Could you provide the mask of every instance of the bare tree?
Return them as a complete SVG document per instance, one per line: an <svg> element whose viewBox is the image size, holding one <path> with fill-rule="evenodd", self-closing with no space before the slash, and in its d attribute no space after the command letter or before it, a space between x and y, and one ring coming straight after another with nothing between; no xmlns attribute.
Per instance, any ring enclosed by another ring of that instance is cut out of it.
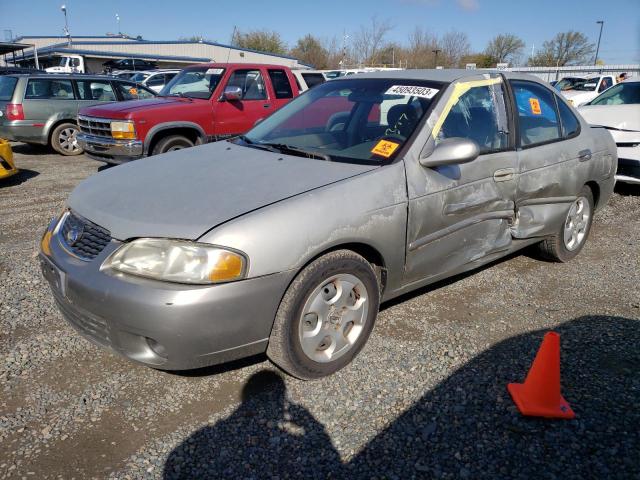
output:
<svg viewBox="0 0 640 480"><path fill-rule="evenodd" d="M490 41L485 51L485 54L493 58L496 63L501 63L505 62L516 63L519 59L525 46L524 40L513 34L499 34Z"/></svg>
<svg viewBox="0 0 640 480"><path fill-rule="evenodd" d="M418 26L408 35L408 46L405 59L409 68L431 68L434 66L435 50L441 50L436 37L426 30Z"/></svg>
<svg viewBox="0 0 640 480"><path fill-rule="evenodd" d="M552 39L544 42L540 51L533 57L529 58L528 64L532 66L560 66L585 63L591 59L594 52L594 44L589 42L588 38L580 32L570 31L559 33Z"/></svg>
<svg viewBox="0 0 640 480"><path fill-rule="evenodd" d="M442 52L442 62L438 62L447 67L459 67L463 56L470 54L470 43L466 33L457 31L452 31L444 34L440 43Z"/></svg>
<svg viewBox="0 0 640 480"><path fill-rule="evenodd" d="M354 36L352 44L353 55L358 63L376 63L377 59L377 55L380 49L383 45L385 36L393 27L388 20L379 21L375 14L371 19L370 26L362 25L360 29Z"/></svg>

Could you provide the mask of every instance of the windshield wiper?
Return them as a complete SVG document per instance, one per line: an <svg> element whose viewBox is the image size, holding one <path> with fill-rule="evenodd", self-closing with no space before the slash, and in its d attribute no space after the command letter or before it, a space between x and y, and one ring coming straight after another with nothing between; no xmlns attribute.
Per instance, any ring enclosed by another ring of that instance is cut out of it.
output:
<svg viewBox="0 0 640 480"><path fill-rule="evenodd" d="M260 144L254 142L244 135L239 135L237 138L244 142L248 147L255 148L267 151L274 153L278 153L280 151L279 150L271 146Z"/></svg>
<svg viewBox="0 0 640 480"><path fill-rule="evenodd" d="M285 144L277 143L257 143L257 145L265 147L269 147L278 151L289 154L328 161L331 161L331 156L317 152L306 150L298 147Z"/></svg>

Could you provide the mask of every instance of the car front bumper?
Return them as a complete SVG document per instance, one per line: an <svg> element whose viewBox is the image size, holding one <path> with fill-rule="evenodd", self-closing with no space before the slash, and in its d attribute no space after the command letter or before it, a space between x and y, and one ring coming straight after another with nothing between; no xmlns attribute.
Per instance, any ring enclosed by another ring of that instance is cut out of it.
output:
<svg viewBox="0 0 640 480"><path fill-rule="evenodd" d="M78 133L76 137L80 146L84 151L86 155L93 159L104 162L114 164L119 164L140 158L144 155L144 149L143 142L139 140L121 140L95 136L84 133Z"/></svg>
<svg viewBox="0 0 640 480"><path fill-rule="evenodd" d="M168 370L185 370L207 366L262 353L266 348L278 305L293 275L287 272L225 284L203 286L175 284L102 271L100 267L106 258L122 244L113 239L98 256L89 261L82 260L67 252L54 228L50 228L44 238L40 255L42 272L49 284L58 307L67 321L84 336L93 342L109 348L130 359L152 367Z"/></svg>
<svg viewBox="0 0 640 480"><path fill-rule="evenodd" d="M618 166L616 176L616 181L620 182L636 184L640 184L640 143L635 146L626 147L618 146Z"/></svg>

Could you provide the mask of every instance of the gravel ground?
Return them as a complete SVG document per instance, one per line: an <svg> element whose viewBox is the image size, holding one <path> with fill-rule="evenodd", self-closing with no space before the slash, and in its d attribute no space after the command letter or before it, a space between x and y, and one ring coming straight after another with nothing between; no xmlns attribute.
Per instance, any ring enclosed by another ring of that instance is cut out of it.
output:
<svg viewBox="0 0 640 480"><path fill-rule="evenodd" d="M640 246L640 191L628 188L619 191L596 217L590 240L579 258L567 264L548 264L524 253L384 305L372 337L352 366L328 379L304 383L282 375L262 357L181 375L152 370L129 362L80 338L60 317L37 265L37 241L50 218L59 212L68 193L80 180L96 172L99 164L82 157L65 158L16 143L16 162L22 174L0 186L0 478L512 478L640 478ZM545 332L552 328L562 335L563 394L578 415L571 422L521 418L506 392L506 383L522 381Z"/></svg>

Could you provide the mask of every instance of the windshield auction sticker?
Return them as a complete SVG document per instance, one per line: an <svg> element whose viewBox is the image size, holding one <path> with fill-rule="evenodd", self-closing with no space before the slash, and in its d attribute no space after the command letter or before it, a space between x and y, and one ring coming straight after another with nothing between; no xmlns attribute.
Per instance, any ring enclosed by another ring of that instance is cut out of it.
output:
<svg viewBox="0 0 640 480"><path fill-rule="evenodd" d="M420 86L398 85L394 85L388 89L385 93L387 95L399 95L412 96L429 99L433 98L440 90L427 87Z"/></svg>
<svg viewBox="0 0 640 480"><path fill-rule="evenodd" d="M392 141L384 140L380 140L374 147L371 151L373 154L381 156L385 158L389 158L397 149L401 145Z"/></svg>
<svg viewBox="0 0 640 480"><path fill-rule="evenodd" d="M529 101L532 114L537 115L542 115L541 108L538 98L529 98Z"/></svg>
<svg viewBox="0 0 640 480"><path fill-rule="evenodd" d="M221 68L210 68L206 70L205 75L220 75L223 71L223 69Z"/></svg>

